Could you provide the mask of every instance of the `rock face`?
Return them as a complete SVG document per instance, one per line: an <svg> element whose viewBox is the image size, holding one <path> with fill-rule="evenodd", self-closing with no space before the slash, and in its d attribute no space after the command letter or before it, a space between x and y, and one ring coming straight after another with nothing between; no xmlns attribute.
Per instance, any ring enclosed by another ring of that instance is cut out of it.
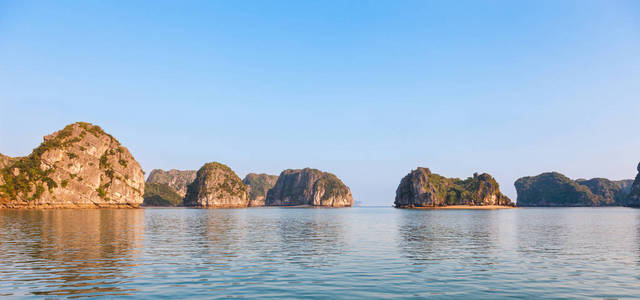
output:
<svg viewBox="0 0 640 300"><path fill-rule="evenodd" d="M513 206L511 200L500 192L499 185L491 175L485 173L480 175L475 172L474 176L463 180L456 178L447 178L433 173L427 168L418 167L402 179L396 191L396 195L394 206L398 208L408 208L439 207L453 205L485 206L490 205Z"/></svg>
<svg viewBox="0 0 640 300"><path fill-rule="evenodd" d="M18 158L0 170L0 207L23 208L58 207L136 207L143 203L143 192L145 187L143 171L128 149L124 147L113 137L105 132L98 126L83 122L79 122L67 126L61 130L44 137L44 142L29 155L25 157Z"/></svg>
<svg viewBox="0 0 640 300"><path fill-rule="evenodd" d="M515 183L518 196L517 201L518 206L539 206L562 207L591 206L619 206L626 205L628 198L628 180L614 181L602 178L595 178L587 180L583 179L573 180L557 172L548 172L536 176L519 178Z"/></svg>
<svg viewBox="0 0 640 300"><path fill-rule="evenodd" d="M167 206L169 207L182 205L183 197L176 193L174 189L168 185L163 183L146 183L145 186L144 199L143 206Z"/></svg>
<svg viewBox="0 0 640 300"><path fill-rule="evenodd" d="M206 164L197 171L197 175L194 181L188 186L186 195L184 199L184 206L208 208L234 208L247 207L249 201L247 188L234 171L224 164L213 162Z"/></svg>
<svg viewBox="0 0 640 300"><path fill-rule="evenodd" d="M274 187L268 191L265 203L268 206L314 206L337 207L349 207L353 205L353 198L350 189L337 177L333 174L314 169L306 168L295 170L290 169L284 171L280 174Z"/></svg>
<svg viewBox="0 0 640 300"><path fill-rule="evenodd" d="M186 170L184 171L173 169L166 171L158 169L151 170L151 172L146 182L148 184L152 183L165 184L176 192L181 198L185 197L187 190L187 186L195 180L196 176L196 170Z"/></svg>
<svg viewBox="0 0 640 300"><path fill-rule="evenodd" d="M17 160L19 158L15 158L7 156L6 156L0 153L0 169L5 167L11 164Z"/></svg>
<svg viewBox="0 0 640 300"><path fill-rule="evenodd" d="M630 191L627 201L628 206L636 207L640 207L640 163L637 168L639 173L638 174L635 179Z"/></svg>
<svg viewBox="0 0 640 300"><path fill-rule="evenodd" d="M267 193L270 189L274 187L278 179L278 175L274 175L260 174L250 173L243 179L243 183L248 186L249 192L249 206L252 207L261 206L265 206L265 202Z"/></svg>

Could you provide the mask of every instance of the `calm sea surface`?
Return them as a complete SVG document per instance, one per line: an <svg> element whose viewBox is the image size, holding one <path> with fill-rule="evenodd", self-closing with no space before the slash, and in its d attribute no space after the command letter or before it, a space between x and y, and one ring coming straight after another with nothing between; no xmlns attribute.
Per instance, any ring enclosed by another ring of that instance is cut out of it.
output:
<svg viewBox="0 0 640 300"><path fill-rule="evenodd" d="M0 296L33 297L79 297L98 296L192 298L214 297L281 298L402 298L423 297L446 298L640 298L640 210L623 208L593 208L517 209L488 211L470 210L405 210L363 207L342 209L257 208L220 210L176 209L100 210L0 210Z"/></svg>

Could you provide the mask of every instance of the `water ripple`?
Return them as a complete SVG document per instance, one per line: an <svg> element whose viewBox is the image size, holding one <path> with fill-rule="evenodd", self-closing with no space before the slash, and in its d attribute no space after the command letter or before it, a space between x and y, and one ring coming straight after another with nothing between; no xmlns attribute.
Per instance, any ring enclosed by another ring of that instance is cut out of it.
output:
<svg viewBox="0 0 640 300"><path fill-rule="evenodd" d="M399 210L388 208L305 209L255 208L222 210L170 209L122 210L0 210L0 296L33 297L91 297L100 296L130 298L149 297L178 298L334 298L351 299L374 298L611 298L640 297L640 210L617 208L522 209L489 211Z"/></svg>

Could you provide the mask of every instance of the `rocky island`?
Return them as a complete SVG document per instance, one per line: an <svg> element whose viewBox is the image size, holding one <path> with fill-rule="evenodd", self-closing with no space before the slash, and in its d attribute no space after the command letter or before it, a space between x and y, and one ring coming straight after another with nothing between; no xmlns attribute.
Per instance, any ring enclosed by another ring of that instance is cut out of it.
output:
<svg viewBox="0 0 640 300"><path fill-rule="evenodd" d="M174 169L167 171L157 169L153 169L146 181L146 187L144 195L144 206L177 206L181 205L187 191L187 186L195 180L197 174L195 170L187 170L183 171Z"/></svg>
<svg viewBox="0 0 640 300"><path fill-rule="evenodd" d="M333 207L349 207L353 205L353 198L350 190L336 175L315 169L307 168L303 169L289 169L284 171L280 174L274 187L268 191L265 203L268 206L310 206Z"/></svg>
<svg viewBox="0 0 640 300"><path fill-rule="evenodd" d="M397 208L434 208L452 206L461 206L474 207L489 206L493 207L498 206L514 206L510 199L501 193L497 181L490 175L485 173L478 175L476 172L473 176L463 180L456 178L448 178L431 172L428 168L418 167L402 179L396 191L396 195L394 205Z"/></svg>
<svg viewBox="0 0 640 300"><path fill-rule="evenodd" d="M623 206L627 205L630 189L628 180L618 181L613 181L602 178L595 178L587 180L583 179L573 180L557 172L547 172L536 176L524 177L519 179L514 183L517 191L517 202L518 206L527 207L569 207L592 206Z"/></svg>
<svg viewBox="0 0 640 300"><path fill-rule="evenodd" d="M9 158L3 155L0 160L0 207L11 208L84 208L107 207L138 207L143 201L143 194L145 187L144 174L139 164L126 147L122 146L114 137L106 133L98 126L89 123L79 122L67 126L63 129L45 137L43 142L26 157Z"/></svg>
<svg viewBox="0 0 640 300"><path fill-rule="evenodd" d="M247 207L249 202L248 193L248 188L241 180L232 169L225 165L217 162L210 162L202 166L197 172L196 178L192 183L188 185L186 195L183 202L183 206L206 208L238 208Z"/></svg>
<svg viewBox="0 0 640 300"><path fill-rule="evenodd" d="M270 189L274 187L278 179L278 175L258 174L254 173L250 173L243 179L243 183L248 187L249 191L249 207L265 206L265 201L267 193Z"/></svg>

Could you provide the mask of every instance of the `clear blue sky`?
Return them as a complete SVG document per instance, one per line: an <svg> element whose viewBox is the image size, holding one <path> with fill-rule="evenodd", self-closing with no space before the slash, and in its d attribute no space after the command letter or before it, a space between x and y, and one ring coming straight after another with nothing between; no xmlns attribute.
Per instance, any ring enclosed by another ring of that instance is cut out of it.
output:
<svg viewBox="0 0 640 300"><path fill-rule="evenodd" d="M26 155L41 142L42 137L74 121L88 121L100 125L128 147L147 172L155 168L196 169L209 160L229 164L241 177L250 172L278 173L287 168L313 167L335 173L351 188L355 198L368 204L391 205L400 179L418 165L446 176L466 177L477 171L495 175L506 194L515 199L514 181L519 177L554 170L575 178L584 177L633 178L640 154L640 1L599 1L181 1L0 1L0 152L13 156Z"/></svg>

